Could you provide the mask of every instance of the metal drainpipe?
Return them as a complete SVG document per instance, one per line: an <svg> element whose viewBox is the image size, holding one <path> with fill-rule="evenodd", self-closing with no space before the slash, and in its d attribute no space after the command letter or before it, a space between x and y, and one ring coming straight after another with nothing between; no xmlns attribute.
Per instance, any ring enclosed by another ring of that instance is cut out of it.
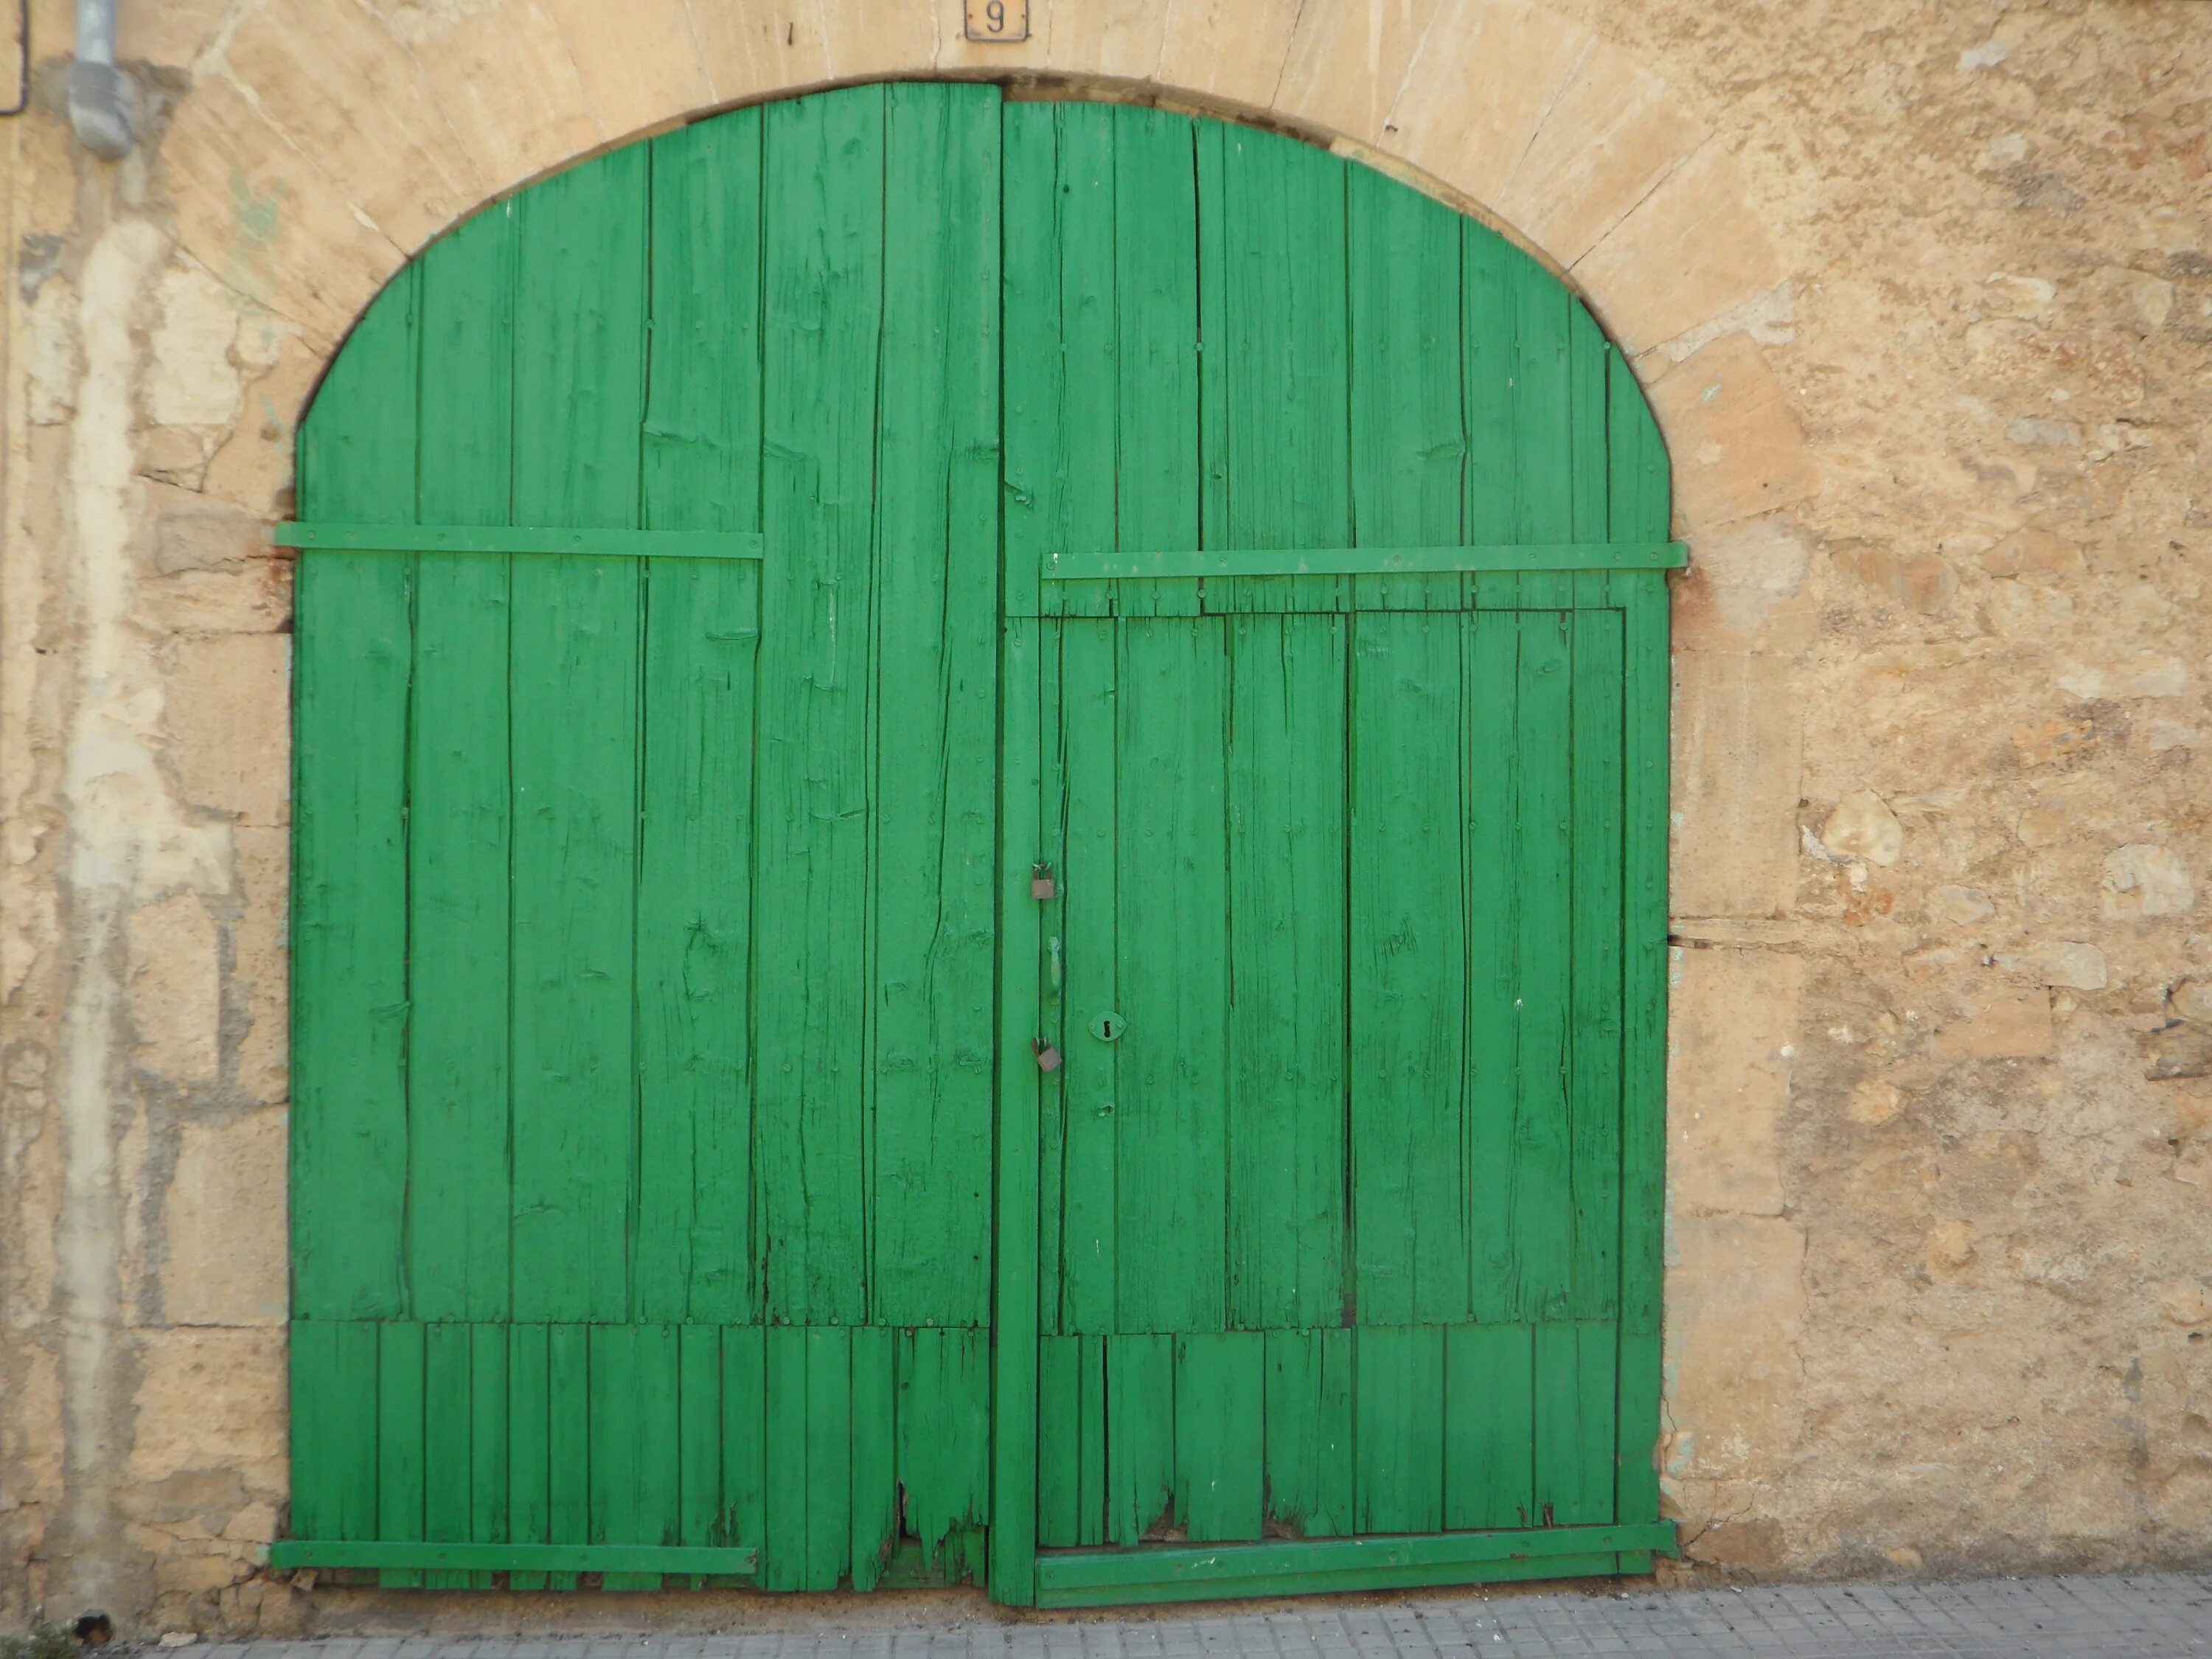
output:
<svg viewBox="0 0 2212 1659"><path fill-rule="evenodd" d="M129 82L115 64L115 29L118 0L76 0L76 52L70 71L68 104L72 127L80 141L95 155L112 161L129 155L134 141L127 108Z"/></svg>

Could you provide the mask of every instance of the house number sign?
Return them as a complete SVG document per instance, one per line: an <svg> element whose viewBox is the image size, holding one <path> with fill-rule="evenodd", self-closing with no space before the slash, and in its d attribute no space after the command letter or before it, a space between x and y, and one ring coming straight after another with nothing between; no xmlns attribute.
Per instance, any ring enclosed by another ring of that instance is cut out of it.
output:
<svg viewBox="0 0 2212 1659"><path fill-rule="evenodd" d="M965 0L965 35L969 41L1019 43L1029 39L1029 0Z"/></svg>

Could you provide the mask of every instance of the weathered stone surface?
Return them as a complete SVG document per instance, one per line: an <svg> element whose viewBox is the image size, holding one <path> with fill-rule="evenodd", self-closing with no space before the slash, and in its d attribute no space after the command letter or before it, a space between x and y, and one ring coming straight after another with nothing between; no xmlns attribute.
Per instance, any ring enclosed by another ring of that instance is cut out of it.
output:
<svg viewBox="0 0 2212 1659"><path fill-rule="evenodd" d="M905 0L823 0L822 18L831 73L840 78L915 73L934 60L939 27L929 3L907 3Z"/></svg>
<svg viewBox="0 0 2212 1659"><path fill-rule="evenodd" d="M2187 981L2173 988L2171 996L2171 1006L2174 1012L2185 1018L2201 1023L2212 1024L2212 980Z"/></svg>
<svg viewBox="0 0 2212 1659"><path fill-rule="evenodd" d="M236 1474L247 1493L285 1491L283 1428L285 1419L284 1338L281 1329L172 1329L143 1331L136 1340L140 1373L137 1432L129 1449L127 1467L133 1479L150 1484L195 1471Z"/></svg>
<svg viewBox="0 0 2212 1659"><path fill-rule="evenodd" d="M2000 966L2035 977L2047 986L2089 991L2102 990L2109 981L2109 972L2106 954L2096 946L2080 941L2045 942L2022 952L1998 955L1996 959Z"/></svg>
<svg viewBox="0 0 2212 1659"><path fill-rule="evenodd" d="M392 240L404 248L416 249L481 198L484 185L447 123L416 58L360 0L283 0L248 11L222 48L230 73L252 94L259 110Z"/></svg>
<svg viewBox="0 0 2212 1659"><path fill-rule="evenodd" d="M131 1016L138 1065L175 1085L212 1083L216 1073L220 991L216 927L200 896L185 892L143 908L131 916L129 933Z"/></svg>
<svg viewBox="0 0 2212 1659"><path fill-rule="evenodd" d="M793 0L778 4L749 3L747 0L695 0L690 9L702 64L718 102L751 97L777 88L802 88L826 82L831 75L819 5Z"/></svg>
<svg viewBox="0 0 2212 1659"><path fill-rule="evenodd" d="M362 224L327 177L289 144L230 82L213 76L201 81L179 106L161 149L161 160L175 185L178 234L185 246L225 284L301 324L324 343L336 342L403 258L389 238Z"/></svg>
<svg viewBox="0 0 2212 1659"><path fill-rule="evenodd" d="M170 760L184 796L192 804L235 814L252 825L282 823L288 819L290 639L286 635L235 635L180 640L167 685L171 722Z"/></svg>
<svg viewBox="0 0 2212 1659"><path fill-rule="evenodd" d="M502 191L595 148L603 137L573 57L545 0L509 0L508 3L468 16L417 47L416 53L445 115L489 191Z"/></svg>
<svg viewBox="0 0 2212 1659"><path fill-rule="evenodd" d="M1571 268L1575 279L1601 300L1601 315L1626 350L1638 354L1677 338L1756 299L1781 283L1786 274L1758 212L1747 198L1747 186L1735 156L1718 138L1710 139L1633 205Z"/></svg>
<svg viewBox="0 0 2212 1659"><path fill-rule="evenodd" d="M234 831L241 913L232 928L233 988L246 1022L237 1048L234 1082L248 1100L274 1103L289 1097L289 1032L287 1024L289 846L287 830L240 825Z"/></svg>
<svg viewBox="0 0 2212 1659"><path fill-rule="evenodd" d="M1384 137L1398 153L1477 203L1495 204L1568 76L1595 43L1588 29L1541 6L1485 0L1445 0L1409 67L1405 87L1384 128Z"/></svg>
<svg viewBox="0 0 2212 1659"><path fill-rule="evenodd" d="M1227 105L1258 112L1268 108L1286 64L1293 27L1302 8L1297 0L1178 0L1166 9L1161 56L1156 76L1160 82Z"/></svg>
<svg viewBox="0 0 2212 1659"><path fill-rule="evenodd" d="M1803 1340L1806 1303L1802 1277L1805 1239L1794 1222L1762 1216L1677 1217L1668 1275L1667 1347L1673 1372L1676 1426L1666 1467L1670 1483L1776 1478L1788 1467L1802 1428Z"/></svg>
<svg viewBox="0 0 2212 1659"><path fill-rule="evenodd" d="M1407 69L1447 0L1342 0L1340 4L1304 7L1299 13L1273 106L1279 113L1321 130L1370 143L1377 143L1405 82Z"/></svg>
<svg viewBox="0 0 2212 1659"><path fill-rule="evenodd" d="M1803 980L1803 958L1783 952L1707 948L1669 951L1669 1194L1675 1214L1780 1215L1784 1205L1779 1134L1790 1097L1790 1066Z"/></svg>
<svg viewBox="0 0 2212 1659"><path fill-rule="evenodd" d="M714 94L684 0L625 0L621 6L608 6L597 0L544 0L556 20L600 129L611 137L653 130L711 103Z"/></svg>
<svg viewBox="0 0 2212 1659"><path fill-rule="evenodd" d="M1718 338L1661 375L1648 390L1675 465L1676 517L1692 537L1741 519L1786 507L1812 495L1820 486L1820 473L1783 392L1754 342L1741 334Z"/></svg>
<svg viewBox="0 0 2212 1659"><path fill-rule="evenodd" d="M164 272L159 292L160 320L155 330L144 406L153 422L187 427L227 427L239 413L240 377L231 360L231 347L239 328L240 296L195 266L179 266Z"/></svg>
<svg viewBox="0 0 2212 1659"><path fill-rule="evenodd" d="M285 1229L287 1129L283 1110L265 1109L220 1122L186 1122L163 1208L165 1235L161 1277L162 1312L169 1324L240 1327L282 1325L286 1316L289 1264ZM240 1229L239 1217L262 1216L264 1224Z"/></svg>
<svg viewBox="0 0 2212 1659"><path fill-rule="evenodd" d="M1706 137L1674 89L1625 52L1601 40L1584 53L1548 108L1525 151L1505 181L1495 204L1503 216L1561 266L1572 268L1665 179L1680 167Z"/></svg>
<svg viewBox="0 0 2212 1659"><path fill-rule="evenodd" d="M1765 656L1686 653L1676 657L1671 907L1682 916L1762 916L1790 909L1796 886L1796 812L1800 785L1802 729L1785 661Z"/></svg>
<svg viewBox="0 0 2212 1659"><path fill-rule="evenodd" d="M2103 865L2102 907L2106 915L2116 918L2185 915L2195 905L2196 894L2190 874L2179 856L2167 847L2130 842L2107 855Z"/></svg>
<svg viewBox="0 0 2212 1659"><path fill-rule="evenodd" d="M2045 1056L2051 1054L2055 1042L2049 991L2035 989L2024 991L1999 991L1984 997L1968 1015L1942 1029L1929 1042L1929 1054L1942 1060L2017 1059Z"/></svg>
<svg viewBox="0 0 2212 1659"><path fill-rule="evenodd" d="M1879 794L1863 789L1844 797L1829 815L1820 832L1822 844L1836 856L1863 859L1880 866L1896 864L1904 847L1904 828Z"/></svg>

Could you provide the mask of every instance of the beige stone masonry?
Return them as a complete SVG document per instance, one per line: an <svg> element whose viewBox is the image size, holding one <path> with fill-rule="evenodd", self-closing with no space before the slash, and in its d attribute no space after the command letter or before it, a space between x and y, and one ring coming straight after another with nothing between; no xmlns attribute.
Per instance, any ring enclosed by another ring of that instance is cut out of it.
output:
<svg viewBox="0 0 2212 1659"><path fill-rule="evenodd" d="M415 51L446 118L489 191L505 191L596 149L604 138L568 43L546 0L515 0L515 3L465 17L448 29L419 42Z"/></svg>

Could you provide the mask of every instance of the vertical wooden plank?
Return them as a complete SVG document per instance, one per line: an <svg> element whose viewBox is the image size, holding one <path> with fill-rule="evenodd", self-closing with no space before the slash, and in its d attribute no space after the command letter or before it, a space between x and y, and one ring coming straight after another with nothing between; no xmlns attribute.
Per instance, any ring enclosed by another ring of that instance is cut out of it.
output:
<svg viewBox="0 0 2212 1659"><path fill-rule="evenodd" d="M994 641L983 623L997 605L999 490L999 90L985 86L894 85L885 92L884 304L876 487L880 527L877 591L876 836L873 1057L872 1317L889 1324L979 1325L988 1320L991 982L994 963Z"/></svg>
<svg viewBox="0 0 2212 1659"><path fill-rule="evenodd" d="M404 1314L403 1231L408 1166L404 1058L407 1027L405 790L412 560L389 556L317 551L301 560L295 599L291 1177L292 1312L301 1319L390 1318ZM349 339L302 428L299 448L301 515L331 521L415 519L416 285L411 269L386 286Z"/></svg>
<svg viewBox="0 0 2212 1659"><path fill-rule="evenodd" d="M1218 1330L1224 1325L1226 1029L1227 979L1224 802L1227 701L1224 624L1217 619L1164 619L1121 622L1117 754L1131 777L1175 780L1176 787L1122 790L1118 801L1119 907L1117 936L1126 1032L1119 1045L1117 1291L1123 1330Z"/></svg>
<svg viewBox="0 0 2212 1659"><path fill-rule="evenodd" d="M377 1364L377 1539L388 1541L416 1540L425 1537L425 1330L420 1323L395 1322L379 1327ZM421 1587L424 1576L416 1569L384 1569L379 1579L384 1588Z"/></svg>
<svg viewBox="0 0 2212 1659"><path fill-rule="evenodd" d="M1265 1415L1267 1519L1292 1536L1321 1538L1349 1534L1353 1529L1352 1328L1339 1328L1311 1330L1274 1330L1265 1333L1267 1364Z"/></svg>
<svg viewBox="0 0 2212 1659"><path fill-rule="evenodd" d="M1346 167L1349 307L1351 487L1352 544L1369 546L1449 544L1462 541L1467 451L1461 341L1462 219L1451 210L1367 167ZM1352 597L1363 607L1457 609L1464 581L1455 574L1355 578Z"/></svg>
<svg viewBox="0 0 2212 1659"><path fill-rule="evenodd" d="M634 559L520 559L512 573L514 997L514 1090L529 1105L513 1120L514 1313L528 1320L618 1321L629 1316L629 1237L636 1139L634 1036L634 890L637 849L638 568ZM532 343L514 362L514 514L522 524L626 526L636 523L645 359L647 150L632 147L548 181L518 199L516 335ZM585 1519L580 1494L567 1516L555 1502L556 1534L580 1542ZM556 1424L564 1342L554 1335Z"/></svg>
<svg viewBox="0 0 2212 1659"><path fill-rule="evenodd" d="M1171 1521L1175 1493L1175 1338L1165 1334L1113 1336L1106 1339L1108 1540L1115 1545L1133 1545Z"/></svg>
<svg viewBox="0 0 2212 1659"><path fill-rule="evenodd" d="M1257 548L1341 547L1352 538L1350 378L1347 346L1346 161L1316 147L1245 127L1226 126L1222 132L1219 185L1200 200L1200 217L1218 220L1219 232L1203 240L1202 256L1218 254L1220 264L1200 269L1200 289L1221 291L1224 333L1208 337L1208 356L1218 350L1226 412L1226 545ZM1336 576L1238 580L1227 585L1226 609L1328 611L1340 606L1350 583ZM1224 608L1209 586L1208 609Z"/></svg>
<svg viewBox="0 0 2212 1659"><path fill-rule="evenodd" d="M764 1522L761 1580L764 1589L796 1589L806 1587L810 1496L808 1333L805 1327L776 1325L765 1331L764 1390Z"/></svg>
<svg viewBox="0 0 2212 1659"><path fill-rule="evenodd" d="M1660 1378L1659 1325L1665 1145L1664 1073L1668 662L1666 580L1656 572L1616 576L1613 590L1625 610L1625 744L1621 1304L1618 1504L1624 1522L1657 1518ZM1669 514L1666 454L1655 422L1629 368L1617 354L1611 361L1608 391L1611 528L1614 537L1657 537L1667 533Z"/></svg>
<svg viewBox="0 0 2212 1659"><path fill-rule="evenodd" d="M850 1536L848 1546L852 1588L857 1591L872 1590L880 1580L898 1535L895 1358L895 1344L903 1334L883 1324L854 1328L850 1334L849 1436L851 1449Z"/></svg>
<svg viewBox="0 0 2212 1659"><path fill-rule="evenodd" d="M973 1542L988 1521L991 1452L989 1334L977 1328L915 1330L901 1333L896 1412L898 1478L906 1528L919 1541L926 1566L949 1582L959 1582L973 1571Z"/></svg>
<svg viewBox="0 0 2212 1659"><path fill-rule="evenodd" d="M853 1443L853 1354L854 1327L813 1327L805 1330L805 1398L804 1427L806 1515L804 1572L799 1589L833 1590L848 1572L851 1557Z"/></svg>
<svg viewBox="0 0 2212 1659"><path fill-rule="evenodd" d="M756 959L777 965L756 988L758 1182L765 1238L768 1304L775 1317L807 1322L858 1322L867 1316L864 1154L867 938L854 899L867 890L873 497L883 216L883 88L866 87L769 106L765 112L763 531L777 555L764 562L758 714ZM821 1570L809 1550L808 1581Z"/></svg>
<svg viewBox="0 0 2212 1659"><path fill-rule="evenodd" d="M724 1328L721 1331L721 1507L713 1542L726 1545L751 1545L762 1550L762 1564L756 1576L763 1583L767 1579L769 1455L766 1439L769 1383L766 1365L766 1332L757 1325Z"/></svg>
<svg viewBox="0 0 2212 1659"><path fill-rule="evenodd" d="M509 1536L516 1543L552 1542L550 1492L550 1376L548 1328L540 1323L514 1324L509 1330L508 1364L507 1456ZM546 1588L549 1576L536 1571L510 1574L511 1589L535 1589Z"/></svg>
<svg viewBox="0 0 2212 1659"><path fill-rule="evenodd" d="M293 1536L309 1540L374 1539L377 1533L377 1326L362 1322L295 1321L289 1329Z"/></svg>
<svg viewBox="0 0 2212 1659"><path fill-rule="evenodd" d="M547 1328L548 1367L548 1510L550 1542L572 1543L589 1542L591 1512L592 1400L590 1384L589 1326L558 1323ZM548 1589L575 1589L578 1576L572 1573L549 1574Z"/></svg>
<svg viewBox="0 0 2212 1659"><path fill-rule="evenodd" d="M1521 883L1518 872L1520 625L1516 611L1478 611L1466 627L1465 783L1468 952L1465 1152L1471 1312L1480 1322L1515 1321L1522 1316L1519 1275L1515 1266L1514 1208L1519 1093Z"/></svg>
<svg viewBox="0 0 2212 1659"><path fill-rule="evenodd" d="M686 1546L708 1546L718 1543L722 1507L723 1455L721 1368L722 1328L695 1324L677 1327L677 1495L673 1540ZM695 1575L666 1581L673 1587L698 1589L707 1581Z"/></svg>
<svg viewBox="0 0 2212 1659"><path fill-rule="evenodd" d="M1506 267L1503 289L1512 321L1511 420L1515 428L1515 467L1509 482L1514 503L1513 540L1540 543L1571 540L1574 532L1574 485L1577 459L1572 422L1571 333L1578 307L1561 283L1532 259L1517 252ZM1559 578L1547 575L1542 582L1566 586Z"/></svg>
<svg viewBox="0 0 2212 1659"><path fill-rule="evenodd" d="M1045 1334L1039 1341L1037 1456L1037 1544L1040 1548L1068 1547L1078 1543L1080 1532L1081 1337Z"/></svg>
<svg viewBox="0 0 2212 1659"><path fill-rule="evenodd" d="M1531 1318L1561 1318L1570 1304L1574 1215L1567 1091L1571 973L1571 773L1572 678L1568 612L1527 611L1518 613L1519 657L1515 749L1517 809L1512 861L1519 910L1514 1016L1516 1026L1517 1086L1510 1207L1513 1218L1513 1279L1518 1289L1517 1305ZM1524 595L1537 578L1524 580Z"/></svg>
<svg viewBox="0 0 2212 1659"><path fill-rule="evenodd" d="M454 1322L423 1326L424 1357L423 1482L424 1487L423 1538L439 1541L466 1541L471 1532L472 1431L471 1327ZM429 1589L488 1588L489 1577L477 1572L445 1571L425 1572L422 1583Z"/></svg>
<svg viewBox="0 0 2212 1659"><path fill-rule="evenodd" d="M1571 813L1572 825L1570 1141L1572 1207L1571 1304L1579 1319L1611 1319L1618 1309L1621 1191L1621 1067L1626 988L1623 972L1624 644L1621 614L1611 609L1577 609L1571 622L1572 674Z"/></svg>
<svg viewBox="0 0 2212 1659"><path fill-rule="evenodd" d="M503 1324L483 1323L470 1327L471 1404L470 1539L479 1543L510 1541L510 1429L509 1329Z"/></svg>
<svg viewBox="0 0 2212 1659"><path fill-rule="evenodd" d="M653 1321L736 1322L757 1314L757 1273L752 1238L750 1036L754 678L758 648L760 566L750 562L654 559L645 566L641 844L637 880L638 1210L635 1243L635 1316ZM654 529L752 530L760 525L760 111L737 111L653 141L651 178L650 360L642 443L644 523Z"/></svg>
<svg viewBox="0 0 2212 1659"><path fill-rule="evenodd" d="M592 1327L589 1339L593 1407L592 1416L591 1525L593 1541L660 1545L678 1542L682 1520L678 1327L667 1324ZM607 1589L659 1589L661 1574L609 1573L603 1583Z"/></svg>
<svg viewBox="0 0 2212 1659"><path fill-rule="evenodd" d="M1511 286L1515 273L1527 258L1497 233L1468 218L1461 222L1462 383L1468 449L1463 533L1470 544L1499 544L1518 538L1519 433L1516 422L1516 379L1520 370ZM1518 602L1519 576L1506 572L1473 578L1468 596L1486 608L1510 608Z"/></svg>
<svg viewBox="0 0 2212 1659"><path fill-rule="evenodd" d="M1447 1331L1445 1363L1444 1527L1452 1529L1515 1528L1534 1525L1536 1517L1533 1495L1534 1368L1532 1328L1517 1324L1457 1326Z"/></svg>
<svg viewBox="0 0 2212 1659"><path fill-rule="evenodd" d="M1534 1334L1534 1486L1538 1519L1544 1525L1606 1524L1614 1521L1614 1417L1617 1332L1610 1322L1558 1322L1538 1324Z"/></svg>
<svg viewBox="0 0 2212 1659"><path fill-rule="evenodd" d="M1462 845L1435 825L1463 823L1462 635L1467 626L1457 614L1364 613L1357 619L1352 716L1351 1146L1358 1310L1364 1324L1445 1323L1464 1318L1468 1299L1464 1130L1466 921Z"/></svg>
<svg viewBox="0 0 2212 1659"><path fill-rule="evenodd" d="M1113 623L1073 620L1059 625L1061 669L1057 703L1064 749L1064 895L1059 904L1067 1018L1060 1092L1065 1115L1060 1221L1060 1326L1065 1332L1102 1333L1116 1328L1119 1197L1117 1158L1121 1042L1102 1042L1087 1028L1100 1014L1120 1010L1117 924L1120 887L1117 864L1116 641Z"/></svg>
<svg viewBox="0 0 2212 1659"><path fill-rule="evenodd" d="M1115 500L1119 547L1132 550L1194 549L1200 545L1200 328L1199 203L1193 163L1194 124L1188 117L1127 106L1113 110L1113 274L1117 353ZM1195 581L1115 583L1115 604L1124 615L1192 614L1199 608Z"/></svg>
<svg viewBox="0 0 2212 1659"><path fill-rule="evenodd" d="M1335 1324L1346 1314L1346 957L1348 622L1332 615L1242 616L1227 623L1231 708L1227 775L1231 1003L1228 1014L1229 1310L1231 1324L1246 1329ZM1442 782L1449 799L1456 794L1456 754L1443 776L1397 780L1398 787ZM1422 899L1425 908L1452 901L1433 891ZM1456 995L1455 982L1437 985L1437 995ZM1455 718L1442 735L1456 738Z"/></svg>
<svg viewBox="0 0 2212 1659"><path fill-rule="evenodd" d="M1079 1419L1079 1469L1078 1544L1096 1545L1106 1542L1109 1494L1107 1443L1108 1409L1106 1352L1109 1338L1086 1334L1080 1338Z"/></svg>
<svg viewBox="0 0 2212 1659"><path fill-rule="evenodd" d="M1417 1533L1438 1531L1443 1524L1443 1329L1431 1325L1394 1328L1364 1326L1354 1332L1356 1474L1355 1512L1358 1530L1363 1533Z"/></svg>
<svg viewBox="0 0 2212 1659"><path fill-rule="evenodd" d="M508 667L509 559L485 555L422 554L417 561L409 817L411 1019L409 1038L409 1279L416 1316L435 1321L503 1319L509 1302L509 738ZM423 332L419 496L426 522L495 525L507 523L510 501L515 218L512 204L478 216L424 254L420 264Z"/></svg>
<svg viewBox="0 0 2212 1659"><path fill-rule="evenodd" d="M998 1123L996 1215L999 1242L994 1311L992 1503L988 1587L991 1598L1010 1606L1035 1603L1038 1296L1037 1238L1039 1072L1030 1046L1036 1029L1043 947L1027 869L1037 849L1040 785L1037 624L1016 611L1016 564L1009 563L1006 584L1009 611L1001 628L1000 904L1002 935L996 1071ZM1030 566L1029 592L1034 597L1035 566Z"/></svg>
<svg viewBox="0 0 2212 1659"><path fill-rule="evenodd" d="M1258 1331L1188 1333L1176 1338L1175 1436L1176 1514L1192 1542L1255 1540L1261 1535L1266 1493L1263 1447L1266 1336Z"/></svg>

